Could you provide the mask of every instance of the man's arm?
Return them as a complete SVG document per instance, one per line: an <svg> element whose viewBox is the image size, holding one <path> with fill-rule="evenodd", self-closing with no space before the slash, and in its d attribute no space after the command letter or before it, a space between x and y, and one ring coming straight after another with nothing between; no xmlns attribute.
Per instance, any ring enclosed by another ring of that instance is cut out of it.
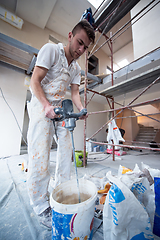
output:
<svg viewBox="0 0 160 240"><path fill-rule="evenodd" d="M56 113L55 115L54 108L56 108L52 106L47 99L43 90L41 86L41 82L47 73L48 71L48 69L42 67L36 66L35 66L31 80L31 88L33 92L44 108L45 112L45 116L52 119L53 118L57 117Z"/></svg>
<svg viewBox="0 0 160 240"><path fill-rule="evenodd" d="M79 93L79 86L76 84L71 84L71 94L72 100L74 104L77 108L80 112L83 108L84 108L81 102L80 96ZM80 117L80 119L84 119L88 117L88 115Z"/></svg>

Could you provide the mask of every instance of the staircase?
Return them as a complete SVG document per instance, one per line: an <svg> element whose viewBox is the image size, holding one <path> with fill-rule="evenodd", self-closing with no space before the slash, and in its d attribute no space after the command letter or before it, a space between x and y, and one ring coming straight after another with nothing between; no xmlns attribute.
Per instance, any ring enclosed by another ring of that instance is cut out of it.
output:
<svg viewBox="0 0 160 240"><path fill-rule="evenodd" d="M158 130L159 129L155 129L152 127L146 127L142 125L139 125L140 129L139 127L139 132L135 140L137 142L143 142L138 144L135 143L135 145L143 146L148 147L150 147L149 144L146 144L152 142L150 141L155 141L155 137Z"/></svg>

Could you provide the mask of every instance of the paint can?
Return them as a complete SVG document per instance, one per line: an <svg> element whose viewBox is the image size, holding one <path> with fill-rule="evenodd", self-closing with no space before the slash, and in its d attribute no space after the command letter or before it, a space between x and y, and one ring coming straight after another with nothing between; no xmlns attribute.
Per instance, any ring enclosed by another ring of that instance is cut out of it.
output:
<svg viewBox="0 0 160 240"><path fill-rule="evenodd" d="M81 201L79 204L78 195L77 183L76 178L63 183L56 187L53 191L50 198L50 202L52 209L52 240L65 239L82 240L91 240L93 235L93 226L95 207L95 202L97 198L97 188L94 183L88 180L84 179L79 179L79 186Z"/></svg>

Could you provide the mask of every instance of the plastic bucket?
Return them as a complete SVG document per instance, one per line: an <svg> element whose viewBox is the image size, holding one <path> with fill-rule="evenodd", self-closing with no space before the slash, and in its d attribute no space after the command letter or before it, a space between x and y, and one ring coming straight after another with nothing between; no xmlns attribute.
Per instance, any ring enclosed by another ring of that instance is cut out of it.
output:
<svg viewBox="0 0 160 240"><path fill-rule="evenodd" d="M81 203L79 203L77 184L76 178L75 179L63 183L56 187L53 191L50 198L50 202L52 209L52 240L67 239L67 240L71 239L78 240L91 240L93 233L93 226L95 207L95 203L97 196L97 189L94 183L90 181L83 179L79 179L79 187L80 191Z"/></svg>

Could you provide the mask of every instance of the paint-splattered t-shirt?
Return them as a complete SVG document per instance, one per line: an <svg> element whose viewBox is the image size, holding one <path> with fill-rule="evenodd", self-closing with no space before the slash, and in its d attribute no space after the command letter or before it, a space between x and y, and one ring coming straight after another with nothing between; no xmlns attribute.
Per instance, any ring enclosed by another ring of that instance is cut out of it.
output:
<svg viewBox="0 0 160 240"><path fill-rule="evenodd" d="M81 77L81 69L77 62L73 61L68 67L68 61L67 61L62 43L57 44L47 43L40 50L37 57L36 66L44 67L44 68L48 69L48 71L46 75L42 81L41 80L41 85L45 93L46 97L50 102L63 100L65 94L68 86L71 84L76 84L80 85Z"/></svg>

